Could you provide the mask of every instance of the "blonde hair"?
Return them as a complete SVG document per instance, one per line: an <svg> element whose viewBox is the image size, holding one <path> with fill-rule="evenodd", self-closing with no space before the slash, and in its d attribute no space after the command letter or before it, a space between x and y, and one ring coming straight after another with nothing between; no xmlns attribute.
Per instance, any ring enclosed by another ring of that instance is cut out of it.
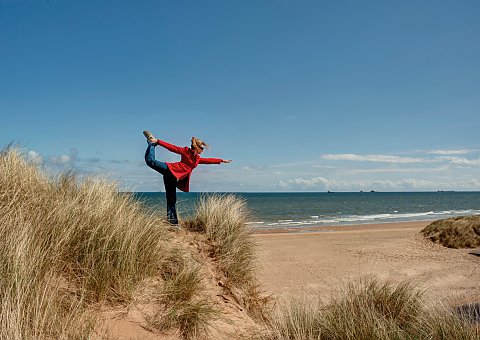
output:
<svg viewBox="0 0 480 340"><path fill-rule="evenodd" d="M209 148L210 146L202 140L195 137L192 137L191 142L191 148L194 149L198 147L199 148Z"/></svg>

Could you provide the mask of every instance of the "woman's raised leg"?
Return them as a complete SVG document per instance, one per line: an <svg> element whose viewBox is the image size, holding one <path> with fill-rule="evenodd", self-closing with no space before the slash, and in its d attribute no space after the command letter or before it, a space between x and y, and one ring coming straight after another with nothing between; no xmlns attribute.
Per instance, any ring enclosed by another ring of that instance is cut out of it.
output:
<svg viewBox="0 0 480 340"><path fill-rule="evenodd" d="M146 150L145 157L145 161L148 166L153 169L162 174L162 175L169 174L170 172L166 163L164 162L159 161L155 159L155 149L156 143L154 143L148 142L148 146Z"/></svg>

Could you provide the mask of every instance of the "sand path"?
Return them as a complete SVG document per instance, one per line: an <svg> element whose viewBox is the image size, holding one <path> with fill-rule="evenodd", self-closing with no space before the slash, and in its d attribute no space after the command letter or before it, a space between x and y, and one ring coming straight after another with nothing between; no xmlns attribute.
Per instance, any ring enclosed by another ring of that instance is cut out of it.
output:
<svg viewBox="0 0 480 340"><path fill-rule="evenodd" d="M454 303L480 301L480 257L468 253L473 250L461 249L449 249L426 240L418 232L430 222L410 222L357 226L330 227L321 232L255 234L259 247L259 255L261 262L259 278L267 291L278 296L299 295L306 293L318 293L324 299L328 299L332 292L345 281L367 275L376 275L383 279L398 281L406 279L411 280L426 290L428 295L435 298L448 299Z"/></svg>

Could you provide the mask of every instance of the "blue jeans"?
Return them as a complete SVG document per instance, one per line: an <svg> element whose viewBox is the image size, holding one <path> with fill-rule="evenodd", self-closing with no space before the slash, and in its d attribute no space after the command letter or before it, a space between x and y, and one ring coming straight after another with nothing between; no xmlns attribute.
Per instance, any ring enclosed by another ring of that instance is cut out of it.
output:
<svg viewBox="0 0 480 340"><path fill-rule="evenodd" d="M155 159L155 148L156 144L148 142L148 146L145 155L145 161L148 166L163 175L163 179L165 187L166 196L167 204L167 221L173 224L178 224L178 221L176 209L176 187L177 179L173 175L165 162L162 162Z"/></svg>

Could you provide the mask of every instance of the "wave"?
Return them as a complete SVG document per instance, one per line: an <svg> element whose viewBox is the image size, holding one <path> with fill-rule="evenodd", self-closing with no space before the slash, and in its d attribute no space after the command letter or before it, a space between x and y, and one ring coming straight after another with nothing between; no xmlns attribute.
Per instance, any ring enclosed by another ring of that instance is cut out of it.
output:
<svg viewBox="0 0 480 340"><path fill-rule="evenodd" d="M343 225L356 224L377 223L399 221L407 221L430 220L445 218L462 215L473 215L480 214L480 210L472 209L467 210L456 210L434 211L423 212L401 213L389 213L365 215L325 216L322 219L317 216L310 216L310 219L293 220L289 219L283 219L275 221L248 222L248 224L258 228L278 228L287 227L292 228L315 225Z"/></svg>

